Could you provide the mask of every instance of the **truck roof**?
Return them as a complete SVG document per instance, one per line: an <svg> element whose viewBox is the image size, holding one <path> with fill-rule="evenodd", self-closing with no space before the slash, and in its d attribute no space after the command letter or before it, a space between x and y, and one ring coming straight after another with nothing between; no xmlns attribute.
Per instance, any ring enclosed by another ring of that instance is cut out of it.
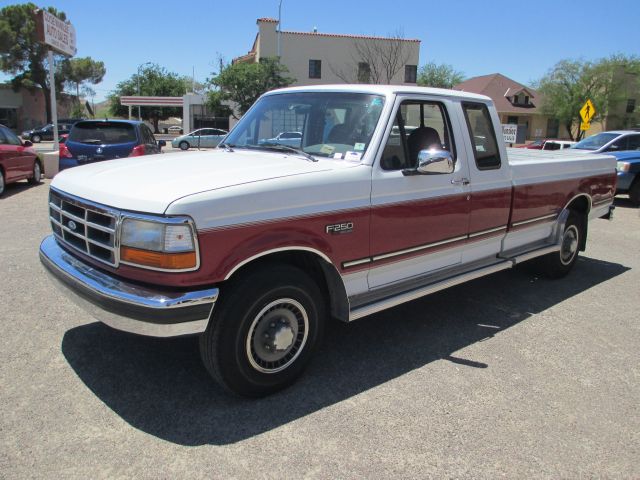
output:
<svg viewBox="0 0 640 480"><path fill-rule="evenodd" d="M401 85L380 85L358 84L330 84L326 85L318 85L291 87L281 89L273 90L264 95L268 95L292 92L342 92L365 93L383 95L387 96L395 94L426 94L430 95L454 97L492 102L491 98L487 96L463 91L436 88Z"/></svg>

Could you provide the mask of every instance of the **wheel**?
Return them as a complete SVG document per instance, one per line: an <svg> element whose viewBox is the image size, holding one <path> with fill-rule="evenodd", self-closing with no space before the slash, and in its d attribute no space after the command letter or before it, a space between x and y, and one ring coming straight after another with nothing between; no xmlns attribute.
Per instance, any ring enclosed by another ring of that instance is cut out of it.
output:
<svg viewBox="0 0 640 480"><path fill-rule="evenodd" d="M3 171L0 168L0 196L4 193L5 187L5 179Z"/></svg>
<svg viewBox="0 0 640 480"><path fill-rule="evenodd" d="M262 397L284 388L294 382L303 371L322 337L324 317L324 306L323 297L317 284L299 268L283 265L275 265L265 268L248 273L222 290L220 302L216 306L206 331L200 338L200 351L204 365L216 381L225 389L241 396Z"/></svg>
<svg viewBox="0 0 640 480"><path fill-rule="evenodd" d="M40 143L41 141L41 136L36 134L31 137L31 141L34 143Z"/></svg>
<svg viewBox="0 0 640 480"><path fill-rule="evenodd" d="M28 178L28 183L32 185L38 184L41 183L41 179L42 173L40 164L37 160L35 161L34 162L33 173L33 177L29 179Z"/></svg>
<svg viewBox="0 0 640 480"><path fill-rule="evenodd" d="M631 186L628 193L629 194L629 198L633 205L636 206L640 206L640 177L638 177Z"/></svg>
<svg viewBox="0 0 640 480"><path fill-rule="evenodd" d="M188 150L190 147L189 143L185 141L181 141L179 144L179 148L182 150Z"/></svg>
<svg viewBox="0 0 640 480"><path fill-rule="evenodd" d="M560 250L544 256L538 259L537 265L539 270L545 275L550 278L561 278L567 275L571 270L577 261L579 248L584 232L583 223L581 217L575 213L570 213L565 225L560 246Z"/></svg>

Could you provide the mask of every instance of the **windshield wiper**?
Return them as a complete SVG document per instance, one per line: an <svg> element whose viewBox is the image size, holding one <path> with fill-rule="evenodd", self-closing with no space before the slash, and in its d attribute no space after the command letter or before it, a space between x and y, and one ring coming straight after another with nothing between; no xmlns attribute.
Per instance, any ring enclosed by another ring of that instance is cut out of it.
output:
<svg viewBox="0 0 640 480"><path fill-rule="evenodd" d="M251 147L259 148L263 148L276 151L281 151L295 153L302 155L311 161L316 162L319 160L310 154L301 149L277 143L262 143Z"/></svg>

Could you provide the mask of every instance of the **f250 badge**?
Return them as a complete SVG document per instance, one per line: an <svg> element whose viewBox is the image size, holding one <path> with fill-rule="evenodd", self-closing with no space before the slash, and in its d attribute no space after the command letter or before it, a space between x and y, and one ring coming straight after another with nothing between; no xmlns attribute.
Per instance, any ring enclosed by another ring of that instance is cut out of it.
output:
<svg viewBox="0 0 640 480"><path fill-rule="evenodd" d="M342 234L351 233L354 227L354 223L350 221L341 223L326 225L325 228L325 233L334 235L337 234Z"/></svg>

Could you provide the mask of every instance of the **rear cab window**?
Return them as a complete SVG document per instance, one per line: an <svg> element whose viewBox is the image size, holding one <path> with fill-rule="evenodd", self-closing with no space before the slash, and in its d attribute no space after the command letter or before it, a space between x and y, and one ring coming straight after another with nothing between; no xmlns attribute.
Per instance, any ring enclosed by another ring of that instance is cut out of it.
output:
<svg viewBox="0 0 640 480"><path fill-rule="evenodd" d="M478 170L485 170L500 169L501 165L501 159L495 133L487 105L482 103L468 102L463 102L462 105L464 114L472 144L474 157Z"/></svg>
<svg viewBox="0 0 640 480"><path fill-rule="evenodd" d="M74 125L69 136L68 140L80 143L105 145L137 142L136 132L133 124L116 122L92 121L87 122L79 122Z"/></svg>

